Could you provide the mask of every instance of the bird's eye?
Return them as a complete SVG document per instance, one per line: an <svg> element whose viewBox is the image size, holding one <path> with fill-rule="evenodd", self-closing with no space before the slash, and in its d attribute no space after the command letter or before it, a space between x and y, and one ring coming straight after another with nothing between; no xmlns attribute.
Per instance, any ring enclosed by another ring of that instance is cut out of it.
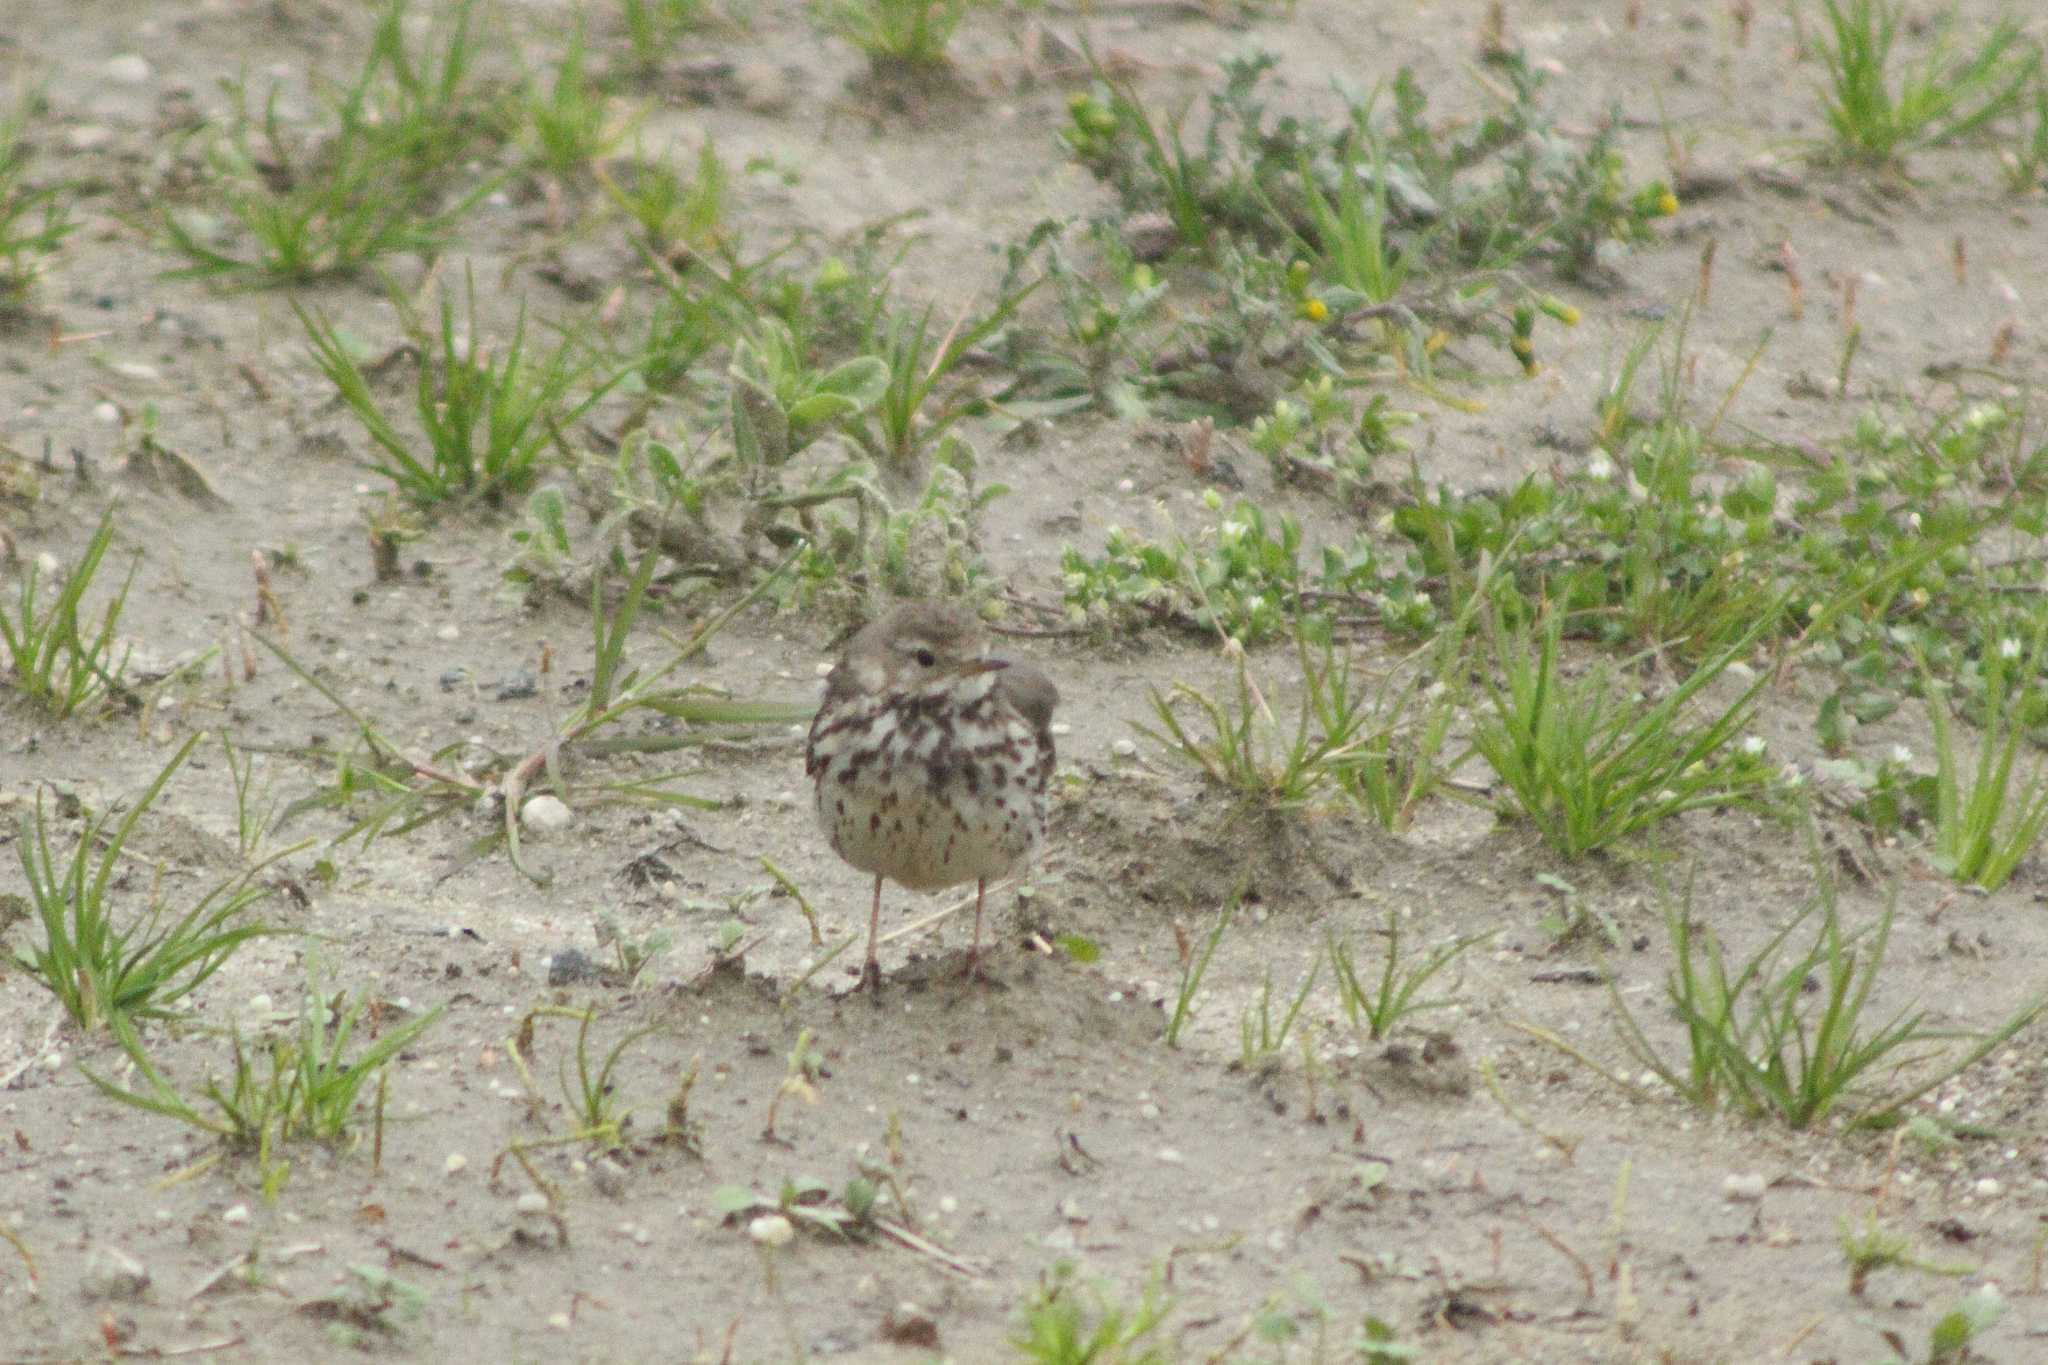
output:
<svg viewBox="0 0 2048 1365"><path fill-rule="evenodd" d="M920 666L928 668L935 664L935 654L928 648L920 648L915 653L915 658Z"/></svg>

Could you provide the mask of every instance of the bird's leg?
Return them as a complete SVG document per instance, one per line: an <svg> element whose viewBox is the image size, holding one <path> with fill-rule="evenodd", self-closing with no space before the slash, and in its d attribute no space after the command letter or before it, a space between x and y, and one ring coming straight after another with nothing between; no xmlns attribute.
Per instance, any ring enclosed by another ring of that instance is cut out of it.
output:
<svg viewBox="0 0 2048 1365"><path fill-rule="evenodd" d="M877 875L874 884L870 921L870 932L860 982L855 990L866 989L871 991L875 1000L879 1003L881 988L881 975L877 953L880 902L883 880L882 875Z"/></svg>
<svg viewBox="0 0 2048 1365"><path fill-rule="evenodd" d="M982 927L983 909L986 882L984 878L977 881L976 916L973 938L967 959L964 975L971 981L980 975L979 964L979 947Z"/></svg>

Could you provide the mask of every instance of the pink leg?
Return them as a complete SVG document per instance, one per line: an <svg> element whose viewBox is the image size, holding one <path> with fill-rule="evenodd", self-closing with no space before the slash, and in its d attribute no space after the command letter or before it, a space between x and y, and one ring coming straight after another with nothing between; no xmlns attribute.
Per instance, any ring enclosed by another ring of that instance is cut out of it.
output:
<svg viewBox="0 0 2048 1365"><path fill-rule="evenodd" d="M871 909L869 938L859 986L855 989L868 989L872 991L875 999L879 1001L881 985L881 975L877 953L880 900L883 878L878 874L875 879Z"/></svg>
<svg viewBox="0 0 2048 1365"><path fill-rule="evenodd" d="M973 938L966 965L965 975L971 980L979 975L979 948L982 928L985 879L979 879L977 883L976 916Z"/></svg>

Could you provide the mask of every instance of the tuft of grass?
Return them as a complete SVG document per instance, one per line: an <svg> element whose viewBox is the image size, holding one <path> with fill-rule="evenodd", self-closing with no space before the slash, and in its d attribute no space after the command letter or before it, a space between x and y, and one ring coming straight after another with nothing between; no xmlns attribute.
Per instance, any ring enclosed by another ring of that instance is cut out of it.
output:
<svg viewBox="0 0 2048 1365"><path fill-rule="evenodd" d="M1459 1004L1458 997L1416 998L1419 991L1470 947L1487 940L1492 934L1469 935L1435 947L1420 963L1402 963L1399 913L1390 909L1386 921L1386 948L1377 988L1368 987L1359 977L1351 949L1332 929L1326 932L1326 950L1333 967L1340 1004L1352 1026L1365 1028L1371 1040L1383 1040L1409 1015Z"/></svg>
<svg viewBox="0 0 2048 1365"><path fill-rule="evenodd" d="M1918 62L1895 72L1892 55L1903 8L1889 0L1822 0L1827 22L1819 49L1828 74L1821 102L1839 153L1847 159L1875 166L1895 165L1906 152L1962 139L2023 108L2040 72L2043 57L2017 22L2000 19L1973 50L1959 54L1954 38L1955 14L1941 21L1932 49Z"/></svg>
<svg viewBox="0 0 2048 1365"><path fill-rule="evenodd" d="M507 1052L526 1085L530 1103L536 1111L544 1105L530 1072L536 1020L552 1017L576 1020L577 1032L573 1053L561 1060L558 1077L559 1089L574 1126L568 1133L536 1142L520 1142L513 1144L521 1152L552 1145L584 1145L601 1150L620 1146L631 1121L631 1111L623 1106L615 1092L614 1073L632 1045L656 1031L660 1025L650 1024L626 1031L594 1065L589 1036L598 1011L545 1005L528 1012L515 1036L507 1040Z"/></svg>
<svg viewBox="0 0 2048 1365"><path fill-rule="evenodd" d="M49 824L39 791L35 807L23 813L17 845L34 913L42 928L42 943L14 953L13 962L54 995L69 1018L82 1029L127 1028L134 1019L169 1015L174 1004L206 981L249 939L276 932L247 918L247 911L270 890L255 879L262 869L297 849L288 849L215 885L190 908L176 913L159 899L133 917L116 914L114 876L135 827L203 736L191 735L116 825L111 810L88 822L62 862L51 849Z"/></svg>
<svg viewBox="0 0 2048 1365"><path fill-rule="evenodd" d="M2031 720L2041 714L2043 698L2031 681L2040 674L2045 636L2038 636L2029 648L2010 635L1984 650L1981 666L1984 681L1981 700L1984 726L1973 771L1967 770L1955 740L1948 704L1923 660L1921 667L1937 762L1933 810L1935 867L1948 876L1992 890L2002 886L2048 827L2048 777L2040 766L2016 791L2013 770Z"/></svg>
<svg viewBox="0 0 2048 1365"><path fill-rule="evenodd" d="M1355 770L1371 761L1384 770L1387 750L1367 747L1377 734L1371 725L1373 714L1362 691L1354 687L1349 661L1325 645L1319 660L1304 636L1298 639L1304 686L1291 736L1285 736L1252 677L1242 648L1235 649L1236 693L1234 701L1220 702L1188 684L1176 684L1170 695L1151 690L1150 701L1159 729L1137 724L1134 728L1173 757L1194 764L1212 782L1245 803L1269 810L1301 809L1325 793L1347 792L1355 783ZM1192 707L1200 717L1205 734L1183 720L1177 708Z"/></svg>
<svg viewBox="0 0 2048 1365"><path fill-rule="evenodd" d="M531 88L523 101L530 154L535 164L559 180L569 180L585 172L591 165L610 154L627 130L615 119L604 91L588 70L585 34L579 22L545 89Z"/></svg>
<svg viewBox="0 0 2048 1365"><path fill-rule="evenodd" d="M6 651L4 680L24 697L59 718L68 717L87 704L123 693L127 649L116 650L115 635L140 558L139 551L119 589L104 604L96 628L82 612L82 603L98 572L113 538L113 511L107 510L78 561L58 580L54 599L38 602L39 565L33 561L24 569L14 612L0 602L0 646Z"/></svg>
<svg viewBox="0 0 2048 1365"><path fill-rule="evenodd" d="M1174 1006L1164 1037L1167 1047L1177 1047L1181 1030L1192 1016L1196 999L1211 961L1242 903L1246 887L1241 885L1218 915L1215 925L1205 937L1198 952L1186 939L1183 931L1176 924L1176 934L1179 938L1181 977Z"/></svg>
<svg viewBox="0 0 2048 1365"><path fill-rule="evenodd" d="M1507 789L1508 811L1528 819L1545 841L1569 859L1608 847L1680 812L1754 802L1763 796L1770 778L1760 758L1733 743L1749 722L1770 672L1762 670L1742 693L1698 729L1685 724L1691 701L1744 654L1773 617L1768 614L1731 647L1704 663L1660 701L1650 705L1622 695L1612 668L1602 667L1575 681L1564 677L1559 668L1560 615L1549 611L1535 628L1510 628L1495 614L1496 656L1504 681L1486 683L1492 712L1477 717L1471 742Z"/></svg>
<svg viewBox="0 0 2048 1365"><path fill-rule="evenodd" d="M273 86L259 115L252 114L246 84L229 82L237 113L207 147L215 179L204 216L166 210L162 220L169 246L190 261L171 277L218 279L256 286L289 285L355 273L396 252L436 255L458 223L494 186L487 178L457 197L445 193L457 166L497 135L501 119L471 80L478 47L471 24L476 0L460 0L441 14L425 48L415 51L406 45L407 0L390 0L378 22L364 66L337 99L330 132L293 137L277 117L278 90Z"/></svg>
<svg viewBox="0 0 2048 1365"><path fill-rule="evenodd" d="M1835 878L1816 850L1817 892L1805 906L1732 972L1718 937L1691 917L1691 883L1667 914L1674 959L1665 992L1685 1032L1685 1051L1674 1061L1653 1045L1610 976L1609 993L1624 1045L1633 1059L1688 1101L1705 1109L1727 1104L1754 1116L1775 1118L1793 1128L1807 1128L1841 1111L1858 1127L1888 1127L1898 1122L1906 1106L1965 1070L2008 1041L2048 1009L2048 994L2037 998L1955 1056L1930 1046L1956 1036L1925 1025L1926 1012L1908 1007L1878 1025L1868 1018L1869 997L1882 971L1895 909L1891 900L1873 925L1854 933L1843 930ZM1939 1056L1942 1064L1931 1073L1886 1088L1870 1082ZM1622 1088L1635 1087L1557 1039L1547 1038ZM1812 938L1794 946L1793 935L1811 924Z"/></svg>
<svg viewBox="0 0 2048 1365"><path fill-rule="evenodd" d="M446 290L441 291L438 334L429 337L417 323L412 326L421 355L414 410L425 447L404 435L381 407L353 353L332 323L293 300L292 307L305 329L318 366L362 426L379 454L367 463L414 503L424 506L474 496L494 505L533 487L544 449L630 372L630 367L585 383L594 363L574 337L565 337L546 355L529 353L523 304L509 342L495 353L479 337L473 276L466 276L467 308L461 329L457 329L458 309Z"/></svg>
<svg viewBox="0 0 2048 1365"><path fill-rule="evenodd" d="M1166 1343L1157 1339L1174 1305L1156 1278L1149 1282L1135 1306L1112 1298L1102 1285L1083 1281L1074 1262L1060 1259L1041 1279L1020 1309L1018 1329L1009 1342L1022 1358L1038 1365L1164 1365L1173 1357Z"/></svg>
<svg viewBox="0 0 2048 1365"><path fill-rule="evenodd" d="M940 70L948 65L946 48L967 11L980 0L811 0L810 11L814 23L827 33L850 43L864 53L877 74L911 74Z"/></svg>
<svg viewBox="0 0 2048 1365"><path fill-rule="evenodd" d="M1005 324L1036 286L1028 286L1003 296L989 312L971 324L963 320L941 335L933 333L931 308L892 319L880 328L878 356L886 366L887 378L877 398L852 429L858 444L884 474L900 486L921 486L932 461L971 464L971 453L952 428L984 402L971 385L960 382L958 372L967 355Z"/></svg>
<svg viewBox="0 0 2048 1365"><path fill-rule="evenodd" d="M346 1054L367 1012L378 1014L362 996L344 1010L345 995L328 998L317 979L309 979L294 1028L252 1048L237 1029L232 1034L232 1071L227 1077L209 1076L200 1091L202 1104L188 1097L153 1064L132 1027L124 1024L116 1031L145 1088L127 1089L81 1066L80 1070L105 1095L126 1105L174 1119L219 1138L229 1152L255 1157L266 1200L274 1200L289 1173L289 1162L276 1155L281 1147L303 1141L337 1144L352 1140L358 1110L372 1092L378 1097L379 1141L386 1067L441 1017L443 1006L387 1030L352 1056Z"/></svg>
<svg viewBox="0 0 2048 1365"><path fill-rule="evenodd" d="M28 124L43 105L40 92L25 92L0 119L0 309L18 308L26 301L46 261L77 226L69 217L69 193L63 185L35 185L29 177L31 151L27 138Z"/></svg>

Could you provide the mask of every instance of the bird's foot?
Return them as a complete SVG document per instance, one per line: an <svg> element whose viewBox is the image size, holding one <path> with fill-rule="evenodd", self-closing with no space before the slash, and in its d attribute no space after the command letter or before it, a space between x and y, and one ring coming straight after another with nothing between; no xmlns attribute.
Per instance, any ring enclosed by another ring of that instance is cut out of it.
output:
<svg viewBox="0 0 2048 1365"><path fill-rule="evenodd" d="M854 993L868 992L872 1001L879 1006L881 1000L882 986L882 975L878 959L872 956L867 958L861 970L859 982L854 988Z"/></svg>

